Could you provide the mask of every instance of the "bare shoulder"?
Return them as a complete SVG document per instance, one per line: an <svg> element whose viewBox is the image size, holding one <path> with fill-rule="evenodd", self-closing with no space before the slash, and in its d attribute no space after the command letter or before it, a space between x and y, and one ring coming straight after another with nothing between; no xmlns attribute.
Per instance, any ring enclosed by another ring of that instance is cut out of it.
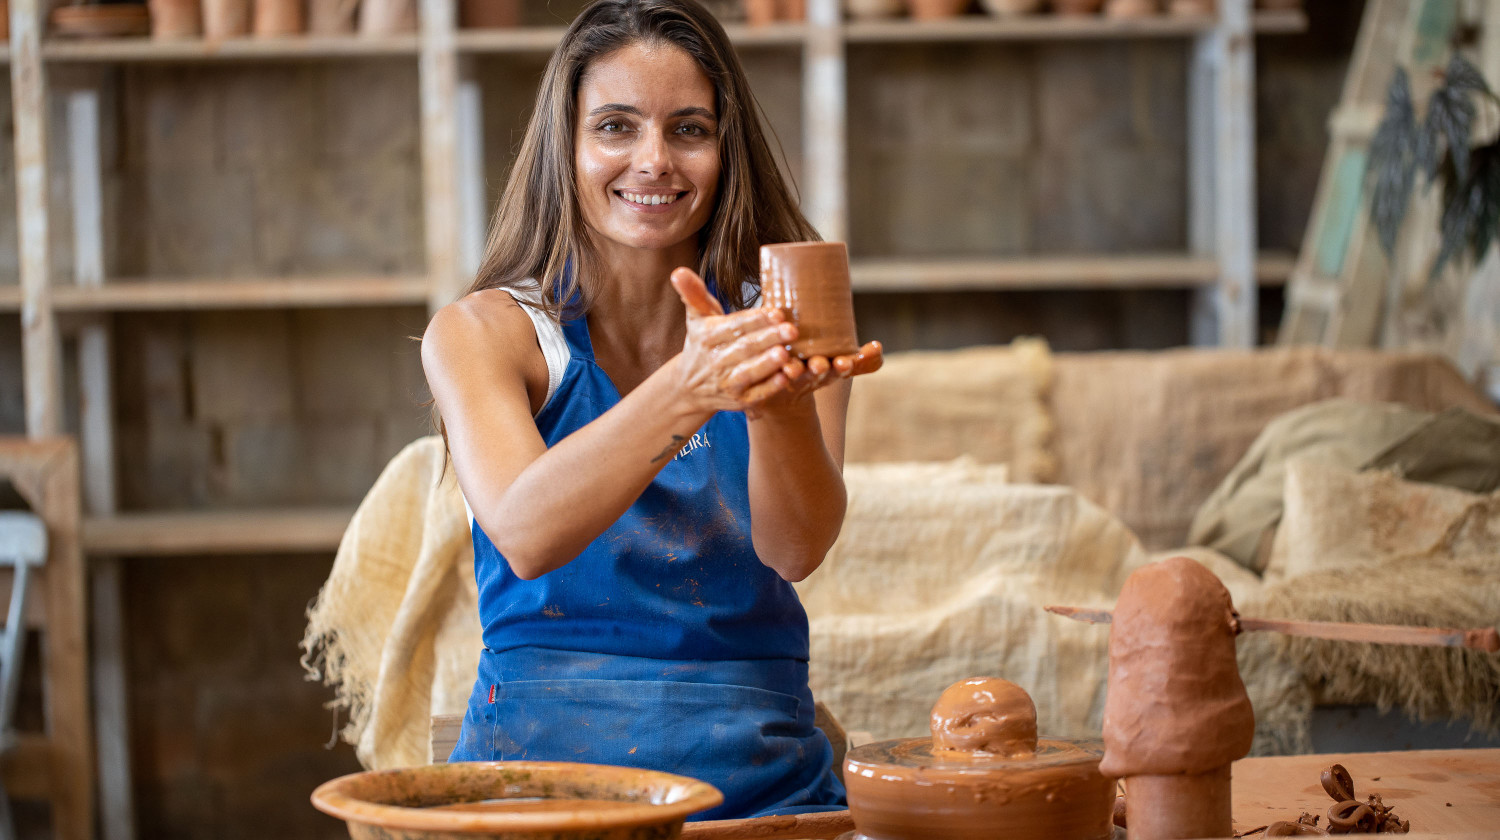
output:
<svg viewBox="0 0 1500 840"><path fill-rule="evenodd" d="M473 293L443 307L431 319L422 338L423 366L444 365L476 358L523 359L527 349L535 346L534 328L527 314L509 293L501 289L491 289Z"/></svg>

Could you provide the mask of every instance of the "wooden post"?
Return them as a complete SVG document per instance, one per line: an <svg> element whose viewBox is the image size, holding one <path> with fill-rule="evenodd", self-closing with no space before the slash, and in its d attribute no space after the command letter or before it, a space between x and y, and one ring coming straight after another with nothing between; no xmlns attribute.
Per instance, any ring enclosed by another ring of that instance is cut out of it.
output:
<svg viewBox="0 0 1500 840"><path fill-rule="evenodd" d="M471 58L463 58L459 62L456 109L456 184L458 200L459 235L461 241L458 268L462 283L475 276L480 265L488 231L488 214L483 147L483 119L482 88L476 74L475 61Z"/></svg>
<svg viewBox="0 0 1500 840"><path fill-rule="evenodd" d="M839 0L807 0L807 34L804 48L803 127L804 164L800 179L803 186L803 212L826 240L835 241L847 240L848 222L846 172L846 67L842 25L842 10Z"/></svg>
<svg viewBox="0 0 1500 840"><path fill-rule="evenodd" d="M462 289L460 216L459 207L457 118L458 72L455 37L455 4L450 0L420 0L420 56L419 61L422 165L426 254L429 280L429 311L433 312L455 299Z"/></svg>
<svg viewBox="0 0 1500 840"><path fill-rule="evenodd" d="M1190 241L1195 252L1204 249L1211 236L1220 276L1215 287L1200 294L1195 306L1192 334L1195 344L1215 343L1222 347L1251 348L1257 343L1257 290L1254 264L1256 254L1253 37L1249 0L1220 0L1217 25L1195 40L1189 81L1190 169Z"/></svg>
<svg viewBox="0 0 1500 840"><path fill-rule="evenodd" d="M42 653L42 666L45 712L45 735L40 745L25 751L37 765L46 765L46 791L37 791L34 782L26 787L51 799L54 835L62 840L90 840L93 836L93 763L89 709L85 588L80 537L79 472L76 446L70 439L53 437L41 439L0 438L0 474L9 479L32 509L46 524L49 543L47 563L39 578L45 604ZM24 781L7 773L7 782Z"/></svg>
<svg viewBox="0 0 1500 840"><path fill-rule="evenodd" d="M102 834L104 840L133 840L135 835L129 743L128 690L121 560L113 556L98 556L89 564L91 591L93 693ZM101 100L102 74L93 73L67 90L69 168L72 194L75 283L82 288L98 288L104 284L105 270L102 188ZM81 394L79 419L84 507L90 515L108 515L116 512L114 425L109 320L105 314L86 318L78 330L77 352Z"/></svg>
<svg viewBox="0 0 1500 840"><path fill-rule="evenodd" d="M26 431L32 438L54 435L62 431L60 399L61 381L60 347L50 293L47 140L47 103L45 69L40 56L41 0L13 0L10 5L12 95L17 206L19 229L19 270L22 293L22 329Z"/></svg>

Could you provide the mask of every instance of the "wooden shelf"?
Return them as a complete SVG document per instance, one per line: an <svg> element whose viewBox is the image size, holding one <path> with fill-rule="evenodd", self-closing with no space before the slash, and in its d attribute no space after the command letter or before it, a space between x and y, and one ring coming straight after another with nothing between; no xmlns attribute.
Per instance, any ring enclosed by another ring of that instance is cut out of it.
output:
<svg viewBox="0 0 1500 840"><path fill-rule="evenodd" d="M454 35L458 51L462 53L548 53L557 46L566 30L562 27L519 27L511 28L460 30ZM759 26L750 26L743 24L726 24L725 28L733 43L739 46L761 46L800 45L805 41L807 26L797 21Z"/></svg>
<svg viewBox="0 0 1500 840"><path fill-rule="evenodd" d="M1085 289L1118 288L1186 288L1211 286L1218 277L1218 264L1214 258L1177 254L1100 255L1082 255L955 259L867 259L851 261L851 279L855 292L906 292ZM1288 254L1271 253L1262 255L1257 262L1257 280L1263 285L1284 285L1295 258Z"/></svg>
<svg viewBox="0 0 1500 840"><path fill-rule="evenodd" d="M42 43L43 60L58 62L174 62L282 60L295 59L313 60L352 57L406 56L415 57L418 53L418 35L414 34L372 37L358 35L338 36L296 36L269 38L243 38L215 41L201 39L159 40L144 37L101 39L49 39Z"/></svg>
<svg viewBox="0 0 1500 840"><path fill-rule="evenodd" d="M354 512L353 508L307 508L309 509L128 513L84 519L83 544L87 553L123 556L143 555L158 556L204 554L310 553L335 551Z"/></svg>
<svg viewBox="0 0 1500 840"><path fill-rule="evenodd" d="M12 283L5 285L0 285L0 312L18 312L21 308L23 301L23 295L20 286Z"/></svg>
<svg viewBox="0 0 1500 840"><path fill-rule="evenodd" d="M1165 15L1128 19L1114 19L1097 16L1074 17L1050 15L1004 18L970 15L949 19L925 21L900 19L851 21L844 26L845 39L852 43L985 41L1093 40L1102 39L1181 38L1196 36L1212 29L1216 22L1213 16L1179 16ZM1294 12L1255 13L1253 26L1257 32L1267 34L1287 34L1305 31L1308 22L1304 13Z"/></svg>
<svg viewBox="0 0 1500 840"><path fill-rule="evenodd" d="M392 277L338 277L251 279L111 280L98 287L59 285L52 289L53 306L59 311L90 312L157 310L247 309L266 308L320 308L425 304L428 292L426 278L421 276L396 276Z"/></svg>

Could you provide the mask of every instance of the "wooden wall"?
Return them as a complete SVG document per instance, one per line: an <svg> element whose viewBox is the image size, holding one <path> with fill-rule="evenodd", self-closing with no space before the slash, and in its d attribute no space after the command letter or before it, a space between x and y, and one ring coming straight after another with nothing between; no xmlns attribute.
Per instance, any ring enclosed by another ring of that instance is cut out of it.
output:
<svg viewBox="0 0 1500 840"><path fill-rule="evenodd" d="M850 54L851 247L864 255L1183 248L1185 241L1184 46L1143 44L854 48ZM422 255L415 64L405 60L353 60L280 66L134 67L116 72L106 122L106 221L111 275L198 276L421 271ZM426 315L413 307L287 312L121 315L114 319L120 500L126 510L353 503L396 449L427 429L416 343ZM296 662L303 610L326 575L332 558L324 556L134 559L126 564L134 771L140 836L162 838L341 837L342 826L313 812L305 799L315 781L356 768L348 746L324 749L333 725L322 688L302 682ZM1186 341L1188 294L1155 291L864 295L857 303L862 332L899 349L987 343L1040 332L1061 349L1168 346ZM1269 248L1298 246L1322 157L1325 115L1337 96L1355 22L1349 3L1316 3L1313 34L1259 43L1261 239ZM542 61L512 57L481 59L490 195L498 194ZM801 174L799 56L792 50L760 50L745 56L757 90L786 151L789 171ZM22 429L18 327L0 317L0 432ZM0 282L14 282L17 257L10 131L0 132ZM69 279L66 158L58 146L53 187L59 282Z"/></svg>

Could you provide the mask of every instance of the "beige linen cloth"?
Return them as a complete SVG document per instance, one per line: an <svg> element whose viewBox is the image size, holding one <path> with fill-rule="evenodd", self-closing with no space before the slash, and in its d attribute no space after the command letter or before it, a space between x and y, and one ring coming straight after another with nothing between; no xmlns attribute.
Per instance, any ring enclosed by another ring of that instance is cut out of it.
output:
<svg viewBox="0 0 1500 840"><path fill-rule="evenodd" d="M810 615L813 689L846 727L884 738L922 733L931 703L948 683L974 675L996 675L1015 680L1033 694L1046 735L1084 736L1098 733L1106 671L1108 630L1052 616L1041 609L1047 602L1108 607L1129 571L1148 558L1123 524L1067 488L1005 483L1006 468L962 459L948 463L851 465L846 470L850 504L842 535L820 570L799 586ZM309 615L304 661L313 677L332 685L351 718L342 733L367 768L382 768L427 763L430 715L463 712L481 647L466 515L438 438L425 438L407 447L386 469L360 507L340 547L331 576ZM1243 663L1258 711L1268 728L1257 749L1284 752L1305 743L1306 699L1291 671L1263 658ZM1232 563L1204 550L1201 557L1240 596L1259 583Z"/></svg>

